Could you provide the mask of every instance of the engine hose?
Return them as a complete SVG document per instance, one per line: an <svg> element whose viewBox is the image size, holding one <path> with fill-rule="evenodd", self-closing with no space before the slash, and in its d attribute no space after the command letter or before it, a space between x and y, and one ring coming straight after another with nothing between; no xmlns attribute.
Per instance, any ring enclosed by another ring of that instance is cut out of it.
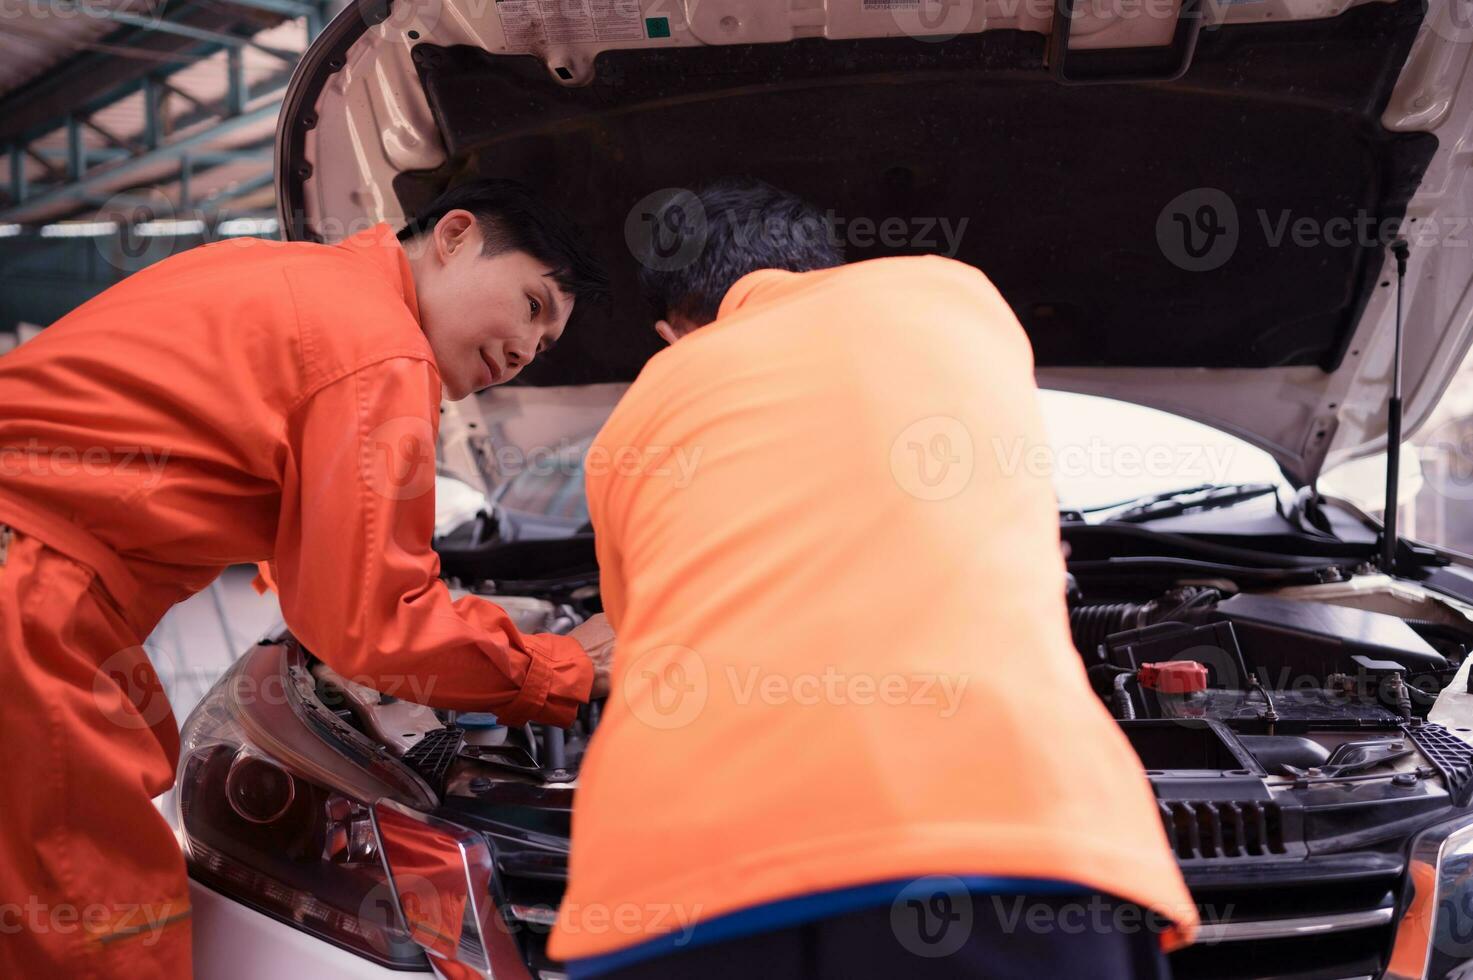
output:
<svg viewBox="0 0 1473 980"><path fill-rule="evenodd" d="M1077 649L1085 653L1095 651L1111 634L1142 628L1165 621L1183 618L1194 621L1196 611L1221 599L1221 593L1213 588L1190 586L1175 589L1145 603L1121 602L1073 605L1070 609L1071 632Z"/></svg>
<svg viewBox="0 0 1473 980"><path fill-rule="evenodd" d="M1436 704L1437 696L1421 689L1416 685L1406 681L1404 686L1407 694L1411 701L1424 706L1430 706Z"/></svg>
<svg viewBox="0 0 1473 980"><path fill-rule="evenodd" d="M1189 611L1205 605L1213 604L1222 597L1218 590L1211 588L1184 589L1185 598L1171 611L1160 617L1162 621L1177 620Z"/></svg>
<svg viewBox="0 0 1473 980"><path fill-rule="evenodd" d="M1153 605L1125 602L1075 606L1070 611L1071 630L1076 648L1083 652L1091 652L1098 648L1109 635L1128 629L1147 625L1146 616Z"/></svg>
<svg viewBox="0 0 1473 980"><path fill-rule="evenodd" d="M1136 716L1133 700L1126 689L1125 685L1135 674L1126 672L1115 675L1113 683L1112 705L1115 718L1122 720L1134 720Z"/></svg>

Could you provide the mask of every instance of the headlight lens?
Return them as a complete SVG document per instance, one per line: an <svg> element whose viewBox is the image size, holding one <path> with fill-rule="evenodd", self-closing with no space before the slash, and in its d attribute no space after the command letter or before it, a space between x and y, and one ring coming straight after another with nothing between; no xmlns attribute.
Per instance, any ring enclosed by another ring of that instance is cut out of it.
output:
<svg viewBox="0 0 1473 980"><path fill-rule="evenodd" d="M1385 975L1388 980L1437 980L1466 976L1469 963L1473 963L1473 821L1464 813L1459 818L1427 828L1413 840L1408 871L1410 894L1397 930L1390 965Z"/></svg>
<svg viewBox="0 0 1473 980"><path fill-rule="evenodd" d="M424 809L434 805L433 794L408 771L373 757L355 758L320 729L342 724L310 696L310 683L300 651L287 645L259 646L246 653L194 711L183 728L178 788L179 823L192 876L218 891L271 916L389 967L429 969L423 952L409 937L389 886L370 813L370 804L384 797Z"/></svg>

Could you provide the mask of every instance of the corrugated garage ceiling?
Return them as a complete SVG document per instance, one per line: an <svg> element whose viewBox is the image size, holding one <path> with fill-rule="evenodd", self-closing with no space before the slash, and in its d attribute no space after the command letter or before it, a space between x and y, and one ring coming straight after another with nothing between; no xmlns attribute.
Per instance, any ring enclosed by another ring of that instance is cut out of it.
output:
<svg viewBox="0 0 1473 980"><path fill-rule="evenodd" d="M125 218L141 205L163 217L206 218L271 213L271 146L278 106L292 67L328 14L326 3L307 0L13 0L0 27L0 144L9 165L0 172L0 233L61 221Z"/></svg>

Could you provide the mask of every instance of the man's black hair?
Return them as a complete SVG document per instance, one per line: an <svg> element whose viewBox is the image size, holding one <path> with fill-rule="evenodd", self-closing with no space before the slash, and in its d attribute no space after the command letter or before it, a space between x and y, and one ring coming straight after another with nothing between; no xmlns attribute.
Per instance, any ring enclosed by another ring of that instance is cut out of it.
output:
<svg viewBox="0 0 1473 980"><path fill-rule="evenodd" d="M600 302L607 296L607 277L590 251L583 235L568 216L538 198L527 186L509 179L478 179L444 191L398 232L399 241L407 241L432 230L449 211L463 209L476 216L484 242L483 255L492 256L514 251L524 252L551 268L551 277L573 300Z"/></svg>
<svg viewBox="0 0 1473 980"><path fill-rule="evenodd" d="M648 213L634 216L641 288L655 315L661 319L677 313L702 326L715 319L722 300L732 285L747 274L764 268L801 272L843 265L843 251L827 218L806 200L756 179L728 177L714 182L694 193L682 190L665 198Z"/></svg>

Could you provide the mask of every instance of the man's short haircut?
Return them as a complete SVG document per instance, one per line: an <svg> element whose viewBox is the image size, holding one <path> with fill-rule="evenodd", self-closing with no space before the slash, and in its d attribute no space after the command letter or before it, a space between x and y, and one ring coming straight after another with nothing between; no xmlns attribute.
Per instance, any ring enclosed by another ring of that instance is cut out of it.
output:
<svg viewBox="0 0 1473 980"><path fill-rule="evenodd" d="M759 180L747 178L722 178L694 193L682 190L669 196L649 214L636 216L644 221L643 241L636 247L642 293L659 319L678 314L701 326L716 318L721 302L732 285L751 272L768 269L802 272L843 265L843 251L826 216L804 199Z"/></svg>
<svg viewBox="0 0 1473 980"><path fill-rule="evenodd" d="M399 241L407 241L432 230L445 215L454 210L467 210L476 217L484 242L483 255L492 256L519 250L550 267L552 279L575 301L601 301L607 294L607 277L590 250L580 230L567 215L537 197L526 185L508 179L481 179L458 185L443 192L398 232Z"/></svg>

